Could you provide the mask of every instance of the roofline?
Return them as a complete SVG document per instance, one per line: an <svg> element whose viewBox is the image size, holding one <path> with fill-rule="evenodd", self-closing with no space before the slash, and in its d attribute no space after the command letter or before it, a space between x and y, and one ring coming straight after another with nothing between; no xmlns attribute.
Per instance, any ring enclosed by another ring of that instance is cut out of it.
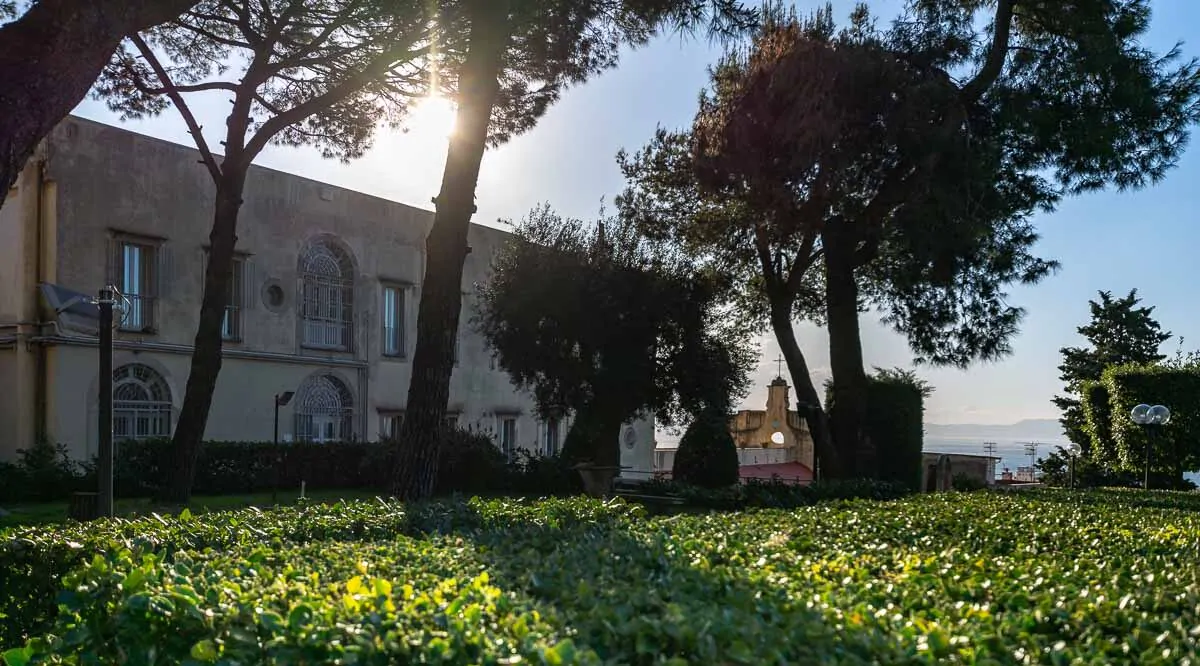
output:
<svg viewBox="0 0 1200 666"><path fill-rule="evenodd" d="M437 211L426 208L319 180L284 170L252 163L249 171L258 171L285 176L319 186L331 188L388 204L403 206L433 215ZM73 114L69 114L62 122L72 121L127 133L138 137L143 140L191 152L199 157L201 151L195 146L151 135L126 126L122 124L113 124ZM472 222L472 226L480 226L506 233L504 229ZM225 157L222 153L211 151L215 157Z"/></svg>

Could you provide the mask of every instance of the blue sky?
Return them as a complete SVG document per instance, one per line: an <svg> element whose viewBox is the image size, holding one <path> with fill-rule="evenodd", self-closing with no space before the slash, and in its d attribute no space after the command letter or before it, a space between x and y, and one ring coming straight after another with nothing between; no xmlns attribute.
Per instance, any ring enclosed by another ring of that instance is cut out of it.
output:
<svg viewBox="0 0 1200 666"><path fill-rule="evenodd" d="M1186 347L1195 348L1200 340L1200 319L1194 285L1200 282L1200 262L1196 261L1200 230L1195 218L1200 198L1200 148L1193 147L1164 182L1147 190L1130 193L1106 192L1068 201L1054 213L1036 219L1042 238L1038 252L1063 262L1062 270L1037 286L1010 290L1011 300L1029 311L1011 356L1001 362L977 365L966 371L918 367L918 373L937 389L926 404L929 423L1010 423L1027 418L1056 418L1050 399L1058 389L1058 348L1080 343L1074 329L1088 319L1087 301L1101 289L1124 293L1135 286L1167 329L1188 339ZM477 224L518 218L541 202L548 202L565 215L591 218L623 185L613 157L620 148L636 149L644 144L658 124L674 128L690 124L709 64L718 58L721 49L704 41L667 36L624 57L621 67L568 92L533 131L486 155L479 182ZM383 131L368 155L350 165L323 159L313 150L271 147L257 161L263 165L425 208L437 191L444 162L444 142L434 137ZM1193 0L1157 0L1147 45L1160 52L1183 40L1185 54L1200 55L1200 4ZM911 355L903 339L864 315L863 340L867 366L911 366ZM828 343L822 330L801 323L796 330L818 383L828 377ZM160 117L123 125L136 131L191 145L178 114L170 109ZM763 340L763 356L747 406L759 407L765 400L765 385L774 375L778 347L770 336ZM227 103L215 95L194 107L204 126L221 128ZM75 113L115 125L120 120L101 103L88 100ZM900 0L874 0L869 3L877 16L892 16L901 4ZM851 2L833 2L838 20L846 16Z"/></svg>

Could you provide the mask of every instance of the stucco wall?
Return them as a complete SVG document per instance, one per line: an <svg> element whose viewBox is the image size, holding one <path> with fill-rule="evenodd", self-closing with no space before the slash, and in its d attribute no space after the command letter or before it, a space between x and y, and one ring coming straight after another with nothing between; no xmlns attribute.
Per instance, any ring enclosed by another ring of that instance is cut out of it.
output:
<svg viewBox="0 0 1200 666"><path fill-rule="evenodd" d="M249 174L239 225L238 251L246 254L243 339L228 343L205 438L212 439L270 439L273 394L295 389L314 371L336 372L353 394L358 438L377 439L381 412L403 411L409 385L424 264L424 238L432 222L432 212L256 166ZM153 333L119 333L114 368L135 359L155 368L169 384L176 417L183 395L198 318L214 188L193 149L78 118L69 118L53 132L46 146L46 177L57 196L51 200L55 231L47 235L57 285L92 294L107 280L107 243L113 231L162 239L161 284ZM516 414L518 445L537 450L541 429L530 396L516 391L506 375L492 366L490 350L469 324L476 283L487 280L491 257L509 235L498 229L472 225L468 236L472 250L464 268L460 358L451 378L450 410L461 413L460 423L494 429L497 413ZM327 238L350 254L354 268L354 341L349 352L316 351L300 346L298 261L305 247L316 238ZM49 435L82 457L96 453L97 347L57 343L50 346L47 358ZM404 358L383 357L381 309L384 284L406 285ZM652 468L653 422L634 423L635 446L622 446L622 464L645 470ZM0 213L0 240L31 220L21 207L4 206ZM262 296L268 285L279 285L286 296L281 306L269 306ZM280 411L280 436L293 432L291 405ZM11 449L0 445L0 459L11 458ZM12 376L0 360L0 378ZM26 378L12 385L28 386Z"/></svg>

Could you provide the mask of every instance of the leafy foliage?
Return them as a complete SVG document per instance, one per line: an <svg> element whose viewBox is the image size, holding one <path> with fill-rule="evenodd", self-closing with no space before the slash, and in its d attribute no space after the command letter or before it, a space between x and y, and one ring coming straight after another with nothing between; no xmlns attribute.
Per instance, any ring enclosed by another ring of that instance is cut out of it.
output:
<svg viewBox="0 0 1200 666"><path fill-rule="evenodd" d="M1111 464L1102 464L1091 458L1075 455L1060 445L1057 449L1038 459L1035 466L1040 473L1040 482L1055 487L1068 487L1073 482L1075 488L1141 488L1144 481L1143 474L1136 471L1118 468ZM1151 483L1153 488L1168 488L1193 489L1196 485L1188 481L1174 478L1173 473L1151 472Z"/></svg>
<svg viewBox="0 0 1200 666"><path fill-rule="evenodd" d="M322 0L316 2L203 0L176 20L151 29L123 44L99 80L94 94L126 119L157 115L173 104L179 108L207 163L215 161L184 100L203 93L217 93L233 101L222 170L243 171L267 143L316 146L325 156L347 160L361 155L368 147L374 130L381 120L397 125L411 101L429 93L430 63L426 56L433 34L427 3L413 0L390 4L386 9L377 2Z"/></svg>
<svg viewBox="0 0 1200 666"><path fill-rule="evenodd" d="M1109 430L1112 435L1119 468L1142 471L1147 443L1151 446L1151 471L1170 475L1174 485L1181 483L1183 472L1200 468L1200 367L1179 368L1147 365L1126 365L1107 368L1102 378L1109 395ZM1137 426L1129 416L1133 407L1141 403L1168 405L1172 411L1170 424L1147 427Z"/></svg>
<svg viewBox="0 0 1200 666"><path fill-rule="evenodd" d="M1106 368L1128 364L1153 364L1166 358L1160 351L1161 345L1171 337L1153 316L1154 307L1140 306L1141 301L1134 288L1125 297L1115 298L1107 291L1099 291L1099 301L1089 300L1091 320L1076 331L1088 341L1088 347L1064 347L1060 351L1064 360L1059 367L1060 379L1064 382L1066 395L1054 397L1054 403L1063 413L1060 421L1069 439L1087 455L1093 455L1099 463L1111 462L1108 440L1111 434L1107 431L1108 415L1104 412L1108 397L1098 392L1106 390L1090 382L1099 382ZM1088 391L1097 392L1089 398Z"/></svg>
<svg viewBox="0 0 1200 666"><path fill-rule="evenodd" d="M913 371L900 368L892 369L876 369L874 375L868 378L868 414L866 422L866 434L875 443L879 464L879 479L894 482L913 490L921 489L922 465L924 400L932 393L932 386L917 377Z"/></svg>
<svg viewBox="0 0 1200 666"><path fill-rule="evenodd" d="M690 424L680 441L673 463L672 476L678 482L704 488L723 488L737 483L739 478L739 462L734 442L729 430L728 418L724 412L701 414Z"/></svg>
<svg viewBox="0 0 1200 666"><path fill-rule="evenodd" d="M475 190L485 149L531 127L563 88L616 65L621 48L643 45L664 26L691 31L708 24L710 35L729 36L752 24L756 12L746 10L738 0L507 0L503 2L460 2L467 25L447 25L450 37L465 36L460 66L449 68L457 83L457 130L448 147L446 167L427 244L428 255L417 322L419 333L413 357L413 380L409 384L405 419L398 441L399 452L391 490L396 496L413 499L429 497L437 462L431 431L444 417L452 368L452 344L459 326L463 264L467 251L467 229L474 210ZM614 464L618 455L609 442L619 425L610 415L590 415L583 421L606 421L615 424L586 434L574 427L564 444L564 453L574 458L581 447L597 452L592 462Z"/></svg>
<svg viewBox="0 0 1200 666"><path fill-rule="evenodd" d="M1050 663L1181 663L1197 656L1195 580L1200 554L1200 502L1193 494L1036 491L1025 493L940 493L890 502L848 501L797 509L650 518L626 503L579 500L526 503L503 501L442 502L408 508L387 502L108 523L6 533L0 544L0 576L21 563L56 574L31 587L25 578L3 578L20 600L51 599L61 585L63 606L42 638L17 642L3 638L9 664L60 657L67 663L114 661L112 654L145 655L153 645L159 659L179 663L302 661L493 663L519 655L530 663L1009 663L1017 653Z"/></svg>
<svg viewBox="0 0 1200 666"><path fill-rule="evenodd" d="M669 426L690 415L712 410L726 414L746 388L752 351L746 335L726 323L722 315L724 284L717 276L697 271L683 255L663 251L661 245L639 236L634 226L609 218L593 230L578 220L563 219L545 206L534 211L515 230L514 236L496 255L490 280L479 287L480 303L474 322L515 384L531 390L543 415L570 412L582 415L573 427L604 433L644 412L653 411L660 422ZM600 446L616 446L606 435Z"/></svg>
<svg viewBox="0 0 1200 666"><path fill-rule="evenodd" d="M70 458L64 444L54 445L43 439L38 439L30 449L18 449L16 462L0 462L0 502L27 501L43 501L65 497L75 491L95 488L95 461L78 462Z"/></svg>
<svg viewBox="0 0 1200 666"><path fill-rule="evenodd" d="M198 457L194 493L203 495L246 494L298 489L302 482L309 491L383 488L395 449L390 442L294 443L211 441L205 442ZM517 493L541 495L570 494L579 490L579 475L557 457L534 456L522 450L511 461L504 456L488 431L454 427L441 434L439 472L435 485L435 495ZM33 502L64 499L73 491L95 491L95 461L81 464L68 458L64 447L40 444L19 457L17 464L0 464L0 501ZM114 492L117 497L152 497L159 491L164 467L171 464L169 440L120 441L116 447Z"/></svg>
<svg viewBox="0 0 1200 666"><path fill-rule="evenodd" d="M1118 468L1118 458L1110 427L1112 420L1108 387L1102 380L1086 380L1080 383L1079 389L1081 397L1078 406L1082 408L1083 424L1083 432L1089 443L1088 447L1079 446L1080 452L1087 452L1086 457L1104 467ZM1078 416L1071 414L1060 421L1075 420ZM1063 404L1066 410L1074 410L1072 406ZM1056 398L1056 400L1067 401L1071 398Z"/></svg>

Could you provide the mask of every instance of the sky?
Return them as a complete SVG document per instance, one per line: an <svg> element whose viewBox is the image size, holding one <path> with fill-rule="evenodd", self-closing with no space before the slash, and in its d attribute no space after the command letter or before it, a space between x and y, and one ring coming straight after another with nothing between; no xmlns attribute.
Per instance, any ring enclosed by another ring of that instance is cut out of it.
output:
<svg viewBox="0 0 1200 666"><path fill-rule="evenodd" d="M1035 221L1042 238L1035 251L1062 263L1062 269L1036 286L1011 288L1009 301L1028 311L1019 335L1012 342L1013 354L998 362L977 364L966 370L916 367L918 374L936 388L926 403L926 422L998 424L1059 416L1049 400L1061 389L1057 369L1060 347L1083 343L1075 329L1088 321L1088 303L1101 289L1123 294L1135 287L1166 329L1185 338L1184 348L1200 348L1200 314L1193 291L1200 280L1198 206L1200 202L1200 147L1193 146L1163 182L1140 192L1103 192L1069 200L1051 214L1039 215ZM478 188L476 223L502 226L502 220L516 220L544 201L566 216L591 219L624 187L614 156L621 149L637 150L650 139L656 127L681 128L690 124L711 63L718 59L722 47L698 38L665 35L644 48L624 54L620 67L566 92L533 130L484 156ZM445 140L433 131L381 131L371 152L350 164L324 159L314 150L270 146L257 160L258 164L428 209L437 192L445 157ZM1152 26L1144 45L1161 52L1182 41L1184 54L1200 56L1200 3L1195 0L1155 0ZM865 361L869 367L914 367L905 339L879 324L877 315L864 314L862 330ZM124 122L100 102L87 100L74 112L78 115L187 145L193 145L173 108L154 119ZM828 341L823 330L803 322L795 328L818 386L829 376ZM765 404L767 383L774 377L779 347L770 335L762 339L762 358L744 407L759 409ZM229 104L216 94L192 106L213 145ZM867 4L878 17L895 15L901 0L873 0ZM851 0L833 1L837 19L848 16ZM1179 342L1172 340L1163 347L1172 353Z"/></svg>

